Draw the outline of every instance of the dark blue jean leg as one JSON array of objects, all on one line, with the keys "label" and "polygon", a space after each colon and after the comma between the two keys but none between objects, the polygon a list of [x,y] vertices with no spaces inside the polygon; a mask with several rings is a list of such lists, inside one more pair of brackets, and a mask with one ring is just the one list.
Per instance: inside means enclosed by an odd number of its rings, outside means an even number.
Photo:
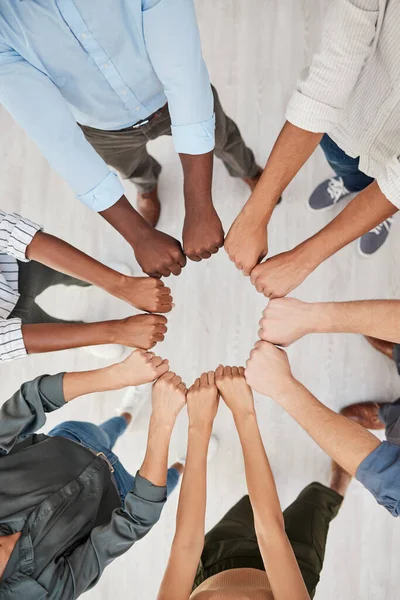
[{"label": "dark blue jean leg", "polygon": [[167,496],[168,498],[173,491],[174,491],[177,486],[179,482],[180,476],[180,474],[178,470],[174,468],[170,468],[168,469],[167,482]]},{"label": "dark blue jean leg", "polygon": [[106,434],[109,440],[109,449],[112,450],[118,438],[126,431],[128,424],[124,417],[118,416],[119,417],[114,417],[108,420],[101,425],[100,424],[100,429]]},{"label": "dark blue jean leg", "polygon": [[353,158],[348,156],[326,133],[321,140],[320,145],[325,155],[328,162],[337,175],[338,176],[342,177],[345,187],[351,192],[358,192],[369,186],[374,180],[359,170],[359,158]]}]

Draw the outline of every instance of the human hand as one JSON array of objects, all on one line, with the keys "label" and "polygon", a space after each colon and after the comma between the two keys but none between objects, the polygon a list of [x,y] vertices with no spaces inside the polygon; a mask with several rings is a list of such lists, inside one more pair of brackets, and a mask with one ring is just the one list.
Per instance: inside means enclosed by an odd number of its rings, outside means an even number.
[{"label": "human hand", "polygon": [[152,348],[159,342],[164,341],[164,335],[167,331],[167,321],[166,317],[159,315],[154,315],[140,314],[116,321],[111,321],[112,331],[110,343],[120,344],[125,346],[137,348],[148,349]]},{"label": "human hand", "polygon": [[251,281],[256,288],[258,292],[263,293],[266,297],[275,298],[279,298],[285,296],[291,291],[300,285],[309,274],[314,270],[315,266],[311,266],[296,249],[282,253],[268,259],[263,263],[255,267],[251,272]]},{"label": "human hand", "polygon": [[183,230],[183,245],[184,251],[188,258],[197,262],[211,257],[211,255],[217,253],[220,247],[222,247],[224,242],[224,233],[221,222],[214,207],[211,203],[201,209],[197,208],[194,202],[190,204],[196,208],[187,208],[186,213]]},{"label": "human hand", "polygon": [[167,234],[149,227],[144,230],[144,234],[140,233],[140,237],[136,238],[134,249],[136,259],[142,269],[147,275],[158,278],[162,276],[167,277],[171,274],[179,275],[186,262],[186,258],[183,253],[181,245],[177,240]]},{"label": "human hand", "polygon": [[286,352],[269,343],[264,341],[258,341],[250,353],[250,356],[246,363],[245,376],[247,382],[251,388],[263,395],[276,399],[281,395],[294,380]]},{"label": "human hand", "polygon": [[249,276],[253,268],[267,255],[268,251],[267,230],[266,225],[252,214],[250,207],[245,206],[232,225],[226,238],[224,246],[227,253],[231,261],[235,263],[236,267],[242,271],[244,275]]},{"label": "human hand", "polygon": [[293,298],[279,298],[270,300],[263,312],[263,316],[259,323],[260,327],[258,334],[261,339],[281,346],[288,346],[298,340],[305,335],[313,331],[313,305]]},{"label": "human hand", "polygon": [[136,386],[151,382],[158,378],[169,371],[169,364],[167,359],[163,359],[151,352],[139,349],[134,351],[131,355],[121,362],[111,366],[110,368],[119,388],[130,386]]},{"label": "human hand", "polygon": [[244,367],[232,367],[219,365],[215,372],[215,378],[216,384],[222,398],[232,412],[234,416],[254,412],[254,402],[252,390],[247,383],[244,374]]},{"label": "human hand", "polygon": [[169,371],[160,377],[153,386],[152,395],[152,417],[160,423],[173,426],[178,415],[185,404],[187,391],[186,386],[182,381],[181,377],[176,375],[174,372]]},{"label": "human hand", "polygon": [[136,308],[142,311],[162,313],[171,312],[173,305],[173,301],[170,288],[166,287],[160,279],[153,277],[129,277],[125,276],[120,286],[114,293],[115,296],[127,302]]},{"label": "human hand", "polygon": [[207,373],[203,373],[194,383],[189,389],[187,393],[187,407],[189,419],[189,428],[198,429],[211,435],[212,428],[215,417],[217,413],[219,402],[219,393],[215,383],[215,373],[212,371]]}]

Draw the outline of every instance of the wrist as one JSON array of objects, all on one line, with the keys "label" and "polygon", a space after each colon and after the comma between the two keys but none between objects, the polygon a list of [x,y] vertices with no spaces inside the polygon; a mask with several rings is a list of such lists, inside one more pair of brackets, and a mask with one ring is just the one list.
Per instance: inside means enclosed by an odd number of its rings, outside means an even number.
[{"label": "wrist", "polygon": [[285,378],[282,382],[280,386],[274,390],[270,395],[272,399],[282,406],[285,406],[286,403],[290,401],[292,397],[297,395],[300,384],[293,376]]},{"label": "wrist", "polygon": [[172,415],[166,418],[165,415],[159,415],[153,410],[150,418],[149,431],[149,438],[152,437],[158,439],[162,437],[170,438],[176,422],[176,417]]},{"label": "wrist", "polygon": [[188,434],[190,438],[201,439],[209,441],[212,433],[213,423],[209,423],[205,422],[201,423],[194,422],[189,420],[189,425]]},{"label": "wrist", "polygon": [[129,235],[126,239],[133,249],[138,246],[144,243],[148,244],[150,239],[154,233],[154,230],[136,210],[135,214],[132,219],[133,223]]},{"label": "wrist", "polygon": [[309,324],[310,325],[309,330],[310,333],[327,333],[336,331],[335,330],[336,317],[335,319],[336,307],[334,302],[327,302],[325,303],[317,303],[309,304],[310,311]]},{"label": "wrist", "polygon": [[98,287],[101,287],[108,293],[115,297],[120,298],[122,297],[128,283],[129,277],[112,269],[109,269],[110,272],[103,283]]}]

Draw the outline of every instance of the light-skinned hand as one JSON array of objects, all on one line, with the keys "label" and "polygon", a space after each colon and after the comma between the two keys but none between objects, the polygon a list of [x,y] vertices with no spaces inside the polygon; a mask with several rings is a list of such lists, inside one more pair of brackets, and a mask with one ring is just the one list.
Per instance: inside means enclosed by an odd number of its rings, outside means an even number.
[{"label": "light-skinned hand", "polygon": [[247,383],[244,374],[245,371],[243,367],[232,367],[219,365],[215,372],[215,378],[216,384],[222,398],[235,417],[244,414],[254,412],[254,402],[252,390]]},{"label": "light-skinned hand", "polygon": [[226,238],[224,246],[229,258],[244,275],[249,276],[252,270],[268,253],[267,229],[266,224],[255,218],[250,206],[245,206],[232,225]]},{"label": "light-skinned hand", "polygon": [[278,348],[272,344],[264,341],[258,341],[250,353],[250,356],[246,363],[245,376],[247,382],[252,389],[263,395],[277,400],[280,396],[294,380],[288,359],[285,351]]},{"label": "light-skinned hand", "polygon": [[293,298],[281,298],[271,300],[263,311],[263,315],[259,323],[260,327],[258,334],[261,339],[281,346],[288,346],[301,338],[313,330],[312,324],[315,310],[313,312],[313,305]]},{"label": "light-skinned hand", "polygon": [[311,266],[308,261],[304,260],[296,249],[276,255],[257,266],[251,272],[251,281],[258,291],[267,297],[274,298],[284,297],[303,282],[310,273],[314,270],[315,266]]},{"label": "light-skinned hand", "polygon": [[158,422],[167,425],[173,425],[179,413],[186,403],[187,388],[181,377],[170,371],[160,377],[153,386],[152,395],[152,415]]},{"label": "light-skinned hand", "polygon": [[151,352],[139,349],[135,351],[123,361],[110,367],[120,387],[135,386],[151,382],[155,380],[164,374],[169,370],[169,363],[167,359],[163,359]]},{"label": "light-skinned hand", "polygon": [[219,393],[215,383],[215,375],[214,371],[202,374],[200,378],[196,379],[192,386],[189,389],[187,395],[187,407],[189,419],[189,427],[197,429],[208,434],[211,434],[213,423],[218,410],[219,400]]}]

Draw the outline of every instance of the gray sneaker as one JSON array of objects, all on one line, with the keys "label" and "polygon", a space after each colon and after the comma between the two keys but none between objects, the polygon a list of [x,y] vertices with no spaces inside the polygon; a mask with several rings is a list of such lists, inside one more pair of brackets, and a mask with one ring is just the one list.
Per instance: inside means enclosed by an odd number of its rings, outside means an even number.
[{"label": "gray sneaker", "polygon": [[310,197],[308,202],[310,209],[317,211],[327,209],[335,205],[341,199],[351,194],[351,193],[344,185],[342,177],[335,176],[322,182],[314,191]]},{"label": "gray sneaker", "polygon": [[366,257],[370,256],[379,250],[384,243],[388,237],[393,220],[393,217],[390,217],[382,223],[364,235],[359,239],[358,246],[359,251],[362,256]]}]

